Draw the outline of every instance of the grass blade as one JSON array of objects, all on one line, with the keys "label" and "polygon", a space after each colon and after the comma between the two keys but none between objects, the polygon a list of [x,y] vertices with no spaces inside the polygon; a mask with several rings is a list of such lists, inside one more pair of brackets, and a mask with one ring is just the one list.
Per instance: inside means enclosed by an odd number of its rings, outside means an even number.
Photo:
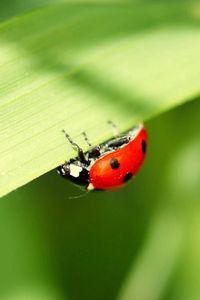
[{"label": "grass blade", "polygon": [[81,131],[85,130],[94,145],[110,137],[112,133],[106,120],[111,119],[124,131],[136,123],[167,110],[199,94],[200,86],[200,32],[198,12],[199,7],[193,2],[175,3],[142,3],[140,4],[68,4],[56,5],[41,9],[17,18],[0,26],[0,131],[1,135],[0,162],[1,175],[0,184],[0,192],[1,196],[45,173],[76,154],[66,142],[61,131],[63,127],[86,151],[87,147],[81,136]]}]

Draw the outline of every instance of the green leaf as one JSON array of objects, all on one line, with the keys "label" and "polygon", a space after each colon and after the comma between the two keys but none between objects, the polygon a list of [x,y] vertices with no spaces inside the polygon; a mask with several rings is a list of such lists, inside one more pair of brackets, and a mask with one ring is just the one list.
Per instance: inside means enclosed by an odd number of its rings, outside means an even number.
[{"label": "green leaf", "polygon": [[0,192],[1,196],[45,173],[76,154],[64,138],[61,132],[63,128],[86,150],[81,132],[86,131],[93,145],[111,137],[112,131],[107,122],[110,118],[119,126],[120,130],[125,130],[137,123],[182,103],[198,95],[200,90],[200,62],[199,58],[200,48],[199,8],[196,2],[148,3],[143,2],[139,4],[65,4],[52,6],[35,11],[3,24],[0,28],[0,119],[1,144],[0,151]]},{"label": "green leaf", "polygon": [[122,291],[119,293],[118,300],[125,300],[136,299],[143,300],[147,299],[152,300],[160,299],[168,283],[169,279],[175,268],[177,258],[180,252],[183,241],[183,235],[184,223],[177,213],[172,213],[169,208],[164,212],[162,211],[158,213],[149,230],[149,234],[146,238],[145,244],[141,250],[139,257],[134,262],[129,275],[122,286]]},{"label": "green leaf", "polygon": [[18,14],[23,13],[28,10],[43,6],[44,5],[62,2],[62,0],[26,0],[28,1],[20,0],[1,0],[0,3],[0,21],[10,18]]},{"label": "green leaf", "polygon": [[[49,5],[61,3],[68,3],[72,2],[83,3],[86,1],[84,0],[35,0],[25,0],[27,1],[21,0],[1,0],[0,3],[0,21],[8,19],[19,14],[21,14],[29,10],[40,8],[44,6]],[[88,0],[87,2],[91,3],[100,2],[105,2],[108,0]],[[109,2],[116,2],[116,0],[109,0]],[[118,2],[122,1],[124,0],[118,0]]]}]

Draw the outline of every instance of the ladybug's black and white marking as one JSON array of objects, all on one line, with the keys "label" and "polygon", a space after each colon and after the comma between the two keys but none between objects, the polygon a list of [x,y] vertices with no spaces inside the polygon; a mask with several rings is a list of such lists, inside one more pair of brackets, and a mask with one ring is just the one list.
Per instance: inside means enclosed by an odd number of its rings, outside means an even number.
[{"label": "ladybug's black and white marking", "polygon": [[116,136],[116,127],[112,124],[115,130],[115,137],[107,142],[96,146],[97,147],[92,147],[85,133],[83,133],[85,140],[90,148],[90,150],[84,153],[81,147],[78,146],[64,130],[63,131],[67,139],[72,146],[77,151],[78,155],[76,158],[73,158],[61,165],[57,169],[58,173],[64,178],[69,180],[76,184],[86,188],[88,190],[109,190],[120,186],[129,180],[137,173],[141,166],[146,155],[147,141],[147,133],[142,123],[136,126],[131,130],[124,134]]}]

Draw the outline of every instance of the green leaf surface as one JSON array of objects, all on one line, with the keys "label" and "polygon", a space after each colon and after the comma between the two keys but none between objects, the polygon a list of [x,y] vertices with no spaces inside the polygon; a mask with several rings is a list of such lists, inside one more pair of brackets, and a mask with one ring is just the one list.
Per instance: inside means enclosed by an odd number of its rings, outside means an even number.
[{"label": "green leaf surface", "polygon": [[44,6],[45,5],[62,2],[64,2],[64,0],[25,0],[27,1],[21,0],[1,0],[0,3],[0,21],[8,19],[18,14],[24,13],[25,12],[29,10]]},{"label": "green leaf surface", "polygon": [[136,299],[143,300],[147,299],[152,300],[161,299],[164,290],[165,290],[170,277],[174,270],[177,257],[180,253],[181,245],[183,238],[184,223],[177,214],[173,214],[168,208],[163,214],[163,211],[158,213],[149,230],[149,235],[146,239],[146,243],[141,250],[140,256],[137,259],[136,263],[134,262],[131,272],[127,278],[122,290],[119,295],[118,300],[125,300]]},{"label": "green leaf surface", "polygon": [[[25,13],[26,12],[30,10],[37,9],[43,7],[47,5],[53,5],[61,3],[85,3],[85,0],[1,0],[0,3],[0,21],[2,21],[10,18],[19,14]],[[104,0],[88,0],[87,3],[91,3],[110,2],[115,2],[117,1],[115,0],[108,0],[110,1]],[[123,2],[123,0],[118,0],[117,2]]]},{"label": "green leaf surface", "polygon": [[50,6],[16,18],[0,26],[0,132],[1,136],[0,159],[0,192],[1,196],[45,173],[76,154],[64,138],[61,132],[63,128],[86,150],[81,132],[85,130],[94,145],[111,137],[112,131],[107,122],[110,118],[119,126],[120,130],[126,130],[136,123],[147,119],[197,96],[200,90],[200,62],[199,58],[200,48],[200,8],[196,2],[150,3],[141,2],[141,4],[66,4]]}]

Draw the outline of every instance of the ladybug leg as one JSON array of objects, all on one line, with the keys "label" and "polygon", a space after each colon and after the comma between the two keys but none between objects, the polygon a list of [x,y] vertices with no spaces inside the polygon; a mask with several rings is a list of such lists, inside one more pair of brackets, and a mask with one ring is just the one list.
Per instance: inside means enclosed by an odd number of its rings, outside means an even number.
[{"label": "ladybug leg", "polygon": [[[100,146],[99,145],[93,148],[88,151],[88,158],[91,159],[97,159],[101,154],[100,150]],[[92,145],[89,140],[86,133],[84,131],[82,134],[84,137],[84,139],[88,146],[91,147]]]},{"label": "ladybug leg", "polygon": [[82,132],[82,134],[84,138],[85,141],[90,148],[92,145],[89,140],[87,134],[84,132]]},{"label": "ladybug leg", "polygon": [[79,159],[80,159],[81,163],[86,164],[88,164],[88,162],[86,158],[82,149],[82,148],[79,147],[71,138],[68,134],[68,133],[65,132],[65,130],[62,130],[62,131],[69,142],[76,151],[77,151]]},{"label": "ladybug leg", "polygon": [[112,126],[113,134],[114,138],[115,137],[119,136],[119,130],[115,123],[114,123],[110,120],[108,120],[108,124]]},{"label": "ladybug leg", "polygon": [[124,145],[125,144],[126,144],[130,141],[130,137],[128,136],[123,136],[116,138],[108,142],[107,145],[108,148],[118,148]]},{"label": "ladybug leg", "polygon": [[101,149],[100,146],[97,146],[95,147],[88,152],[89,158],[90,159],[98,159],[96,158],[100,157],[101,153]]}]

